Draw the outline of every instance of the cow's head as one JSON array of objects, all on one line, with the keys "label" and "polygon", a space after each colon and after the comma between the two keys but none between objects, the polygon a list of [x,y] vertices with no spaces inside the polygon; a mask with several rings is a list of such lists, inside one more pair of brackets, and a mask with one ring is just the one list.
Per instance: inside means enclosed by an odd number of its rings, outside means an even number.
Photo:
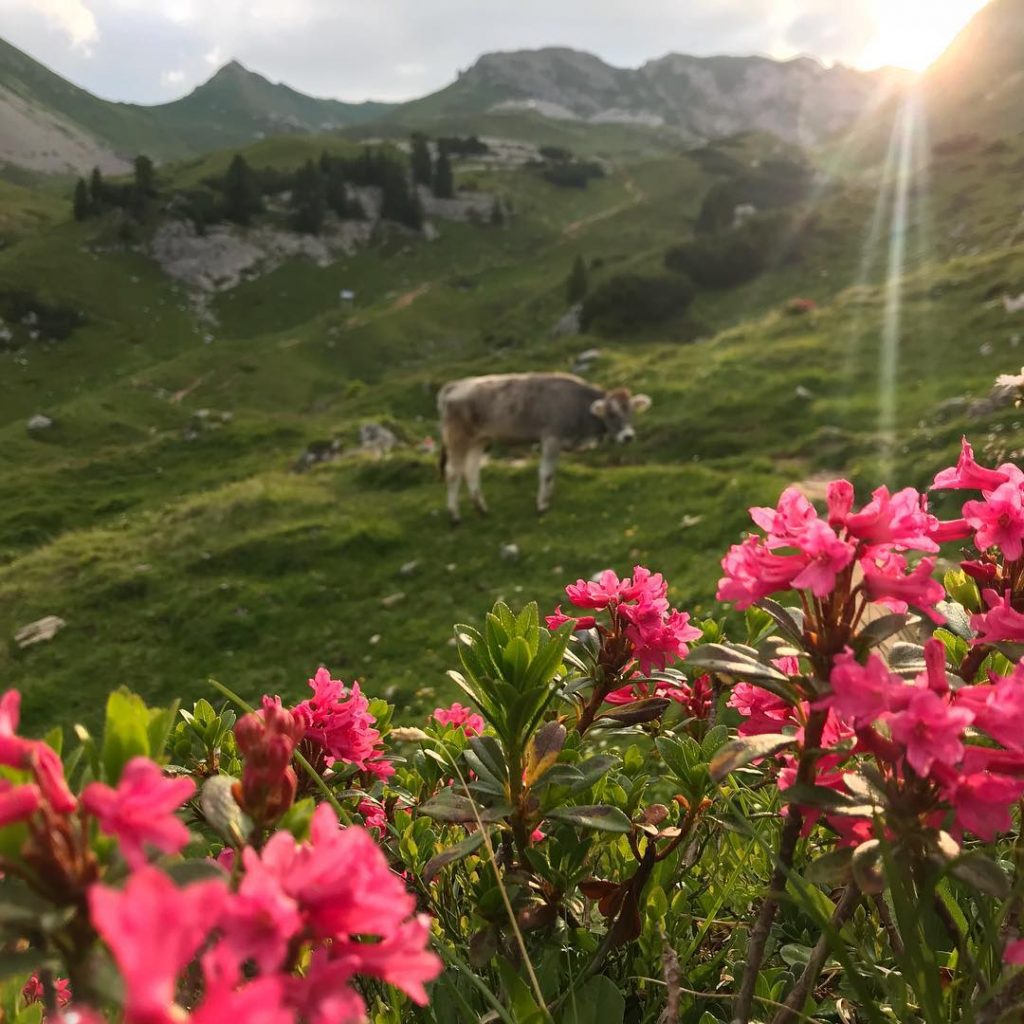
[{"label": "cow's head", "polygon": [[603,397],[592,402],[590,412],[604,423],[607,434],[619,442],[631,442],[635,437],[635,431],[632,422],[632,414],[645,412],[652,404],[651,398],[645,394],[631,395],[629,390],[624,387],[607,392]]}]

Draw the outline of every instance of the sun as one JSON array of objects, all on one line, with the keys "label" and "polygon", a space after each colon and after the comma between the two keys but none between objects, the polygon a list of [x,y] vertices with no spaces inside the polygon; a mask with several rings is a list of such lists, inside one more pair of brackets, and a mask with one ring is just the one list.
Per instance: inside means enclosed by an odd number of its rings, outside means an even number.
[{"label": "sun", "polygon": [[939,56],[962,27],[986,4],[989,0],[877,0],[874,13],[876,30],[856,63],[863,67],[875,67],[891,65],[922,71]]}]

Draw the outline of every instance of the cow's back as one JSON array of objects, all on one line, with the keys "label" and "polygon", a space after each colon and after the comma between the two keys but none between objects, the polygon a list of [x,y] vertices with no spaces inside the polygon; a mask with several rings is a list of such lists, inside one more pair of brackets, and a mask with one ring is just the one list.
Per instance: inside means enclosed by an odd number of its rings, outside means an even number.
[{"label": "cow's back", "polygon": [[571,440],[581,440],[594,434],[597,422],[590,412],[592,402],[603,395],[602,390],[573,375],[561,373],[524,373],[520,374],[499,374],[465,378],[447,383],[439,392],[438,405],[442,420],[481,440],[534,441],[550,436]]}]

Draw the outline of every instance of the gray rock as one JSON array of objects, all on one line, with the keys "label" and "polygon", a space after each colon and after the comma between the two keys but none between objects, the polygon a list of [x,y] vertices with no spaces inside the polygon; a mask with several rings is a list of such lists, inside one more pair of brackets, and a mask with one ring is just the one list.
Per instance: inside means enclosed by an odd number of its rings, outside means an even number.
[{"label": "gray rock", "polygon": [[555,323],[550,332],[551,337],[565,337],[574,336],[580,333],[582,328],[581,321],[582,304],[575,304]]},{"label": "gray rock", "polygon": [[27,421],[27,429],[31,432],[36,432],[48,429],[53,426],[53,420],[49,417],[43,414],[35,414]]},{"label": "gray rock", "polygon": [[500,551],[500,557],[504,560],[513,561],[518,560],[521,554],[519,546],[515,543],[501,544]]}]

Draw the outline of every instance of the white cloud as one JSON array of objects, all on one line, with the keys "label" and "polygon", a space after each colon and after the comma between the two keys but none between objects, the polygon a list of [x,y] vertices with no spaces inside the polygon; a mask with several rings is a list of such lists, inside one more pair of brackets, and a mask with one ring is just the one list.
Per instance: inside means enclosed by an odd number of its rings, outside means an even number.
[{"label": "white cloud", "polygon": [[72,47],[86,49],[100,37],[96,18],[90,8],[81,0],[29,0],[20,5],[40,14],[52,25],[58,28],[67,35]]},{"label": "white cloud", "polygon": [[223,49],[219,45],[215,45],[203,55],[203,59],[206,64],[212,67],[218,67],[224,63],[225,58]]},{"label": "white cloud", "polygon": [[165,86],[177,86],[186,80],[186,72],[178,68],[161,72],[161,84]]}]

